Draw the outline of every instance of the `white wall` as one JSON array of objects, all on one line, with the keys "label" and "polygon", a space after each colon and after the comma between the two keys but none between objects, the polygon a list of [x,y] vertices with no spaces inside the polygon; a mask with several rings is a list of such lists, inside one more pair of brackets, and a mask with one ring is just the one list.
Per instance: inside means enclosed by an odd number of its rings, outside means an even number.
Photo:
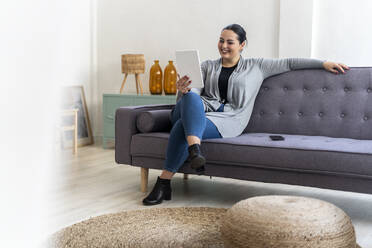
[{"label": "white wall", "polygon": [[345,63],[350,66],[372,66],[372,32],[370,31],[372,24],[372,20],[370,17],[372,10],[372,1],[368,0],[356,0],[352,1],[346,0],[281,0],[280,19],[279,57],[310,57]]},{"label": "white wall", "polygon": [[95,105],[97,96],[95,81],[95,58],[96,54],[95,41],[95,0],[81,0],[77,1],[69,0],[64,1],[58,1],[58,37],[56,47],[57,57],[56,55],[57,71],[56,76],[60,86],[82,85],[84,89],[90,121],[93,130],[95,127],[94,120],[97,106]]},{"label": "white wall", "polygon": [[53,159],[54,148],[55,120],[59,105],[58,100],[60,85],[83,84],[86,88],[88,102],[90,97],[89,91],[92,89],[90,80],[91,68],[91,17],[90,0],[71,1],[41,0],[19,0],[3,2],[0,9],[0,68],[1,72],[0,91],[1,116],[0,129],[2,133],[0,144],[1,155],[0,192],[1,197],[0,226],[0,247],[36,247],[52,231],[48,226],[46,215],[48,213],[46,196],[49,185],[53,182],[52,173],[56,165]]},{"label": "white wall", "polygon": [[[227,2],[219,0],[186,0],[176,1],[172,0],[152,1],[141,0],[129,1],[112,0],[110,1],[98,1],[97,8],[97,30],[98,92],[97,110],[94,121],[96,125],[95,135],[102,135],[102,93],[118,93],[121,85],[122,80],[120,55],[126,53],[144,53],[146,62],[146,73],[141,76],[145,93],[149,94],[148,85],[148,76],[153,60],[159,59],[163,70],[170,59],[174,59],[174,50],[179,49],[197,48],[200,52],[201,60],[219,58],[217,44],[221,29],[230,23],[239,23],[247,30],[248,48],[243,52],[243,56],[250,57],[278,57],[279,4],[278,0],[232,0]],[[135,93],[134,76],[129,75],[124,89],[124,93]]]},{"label": "white wall", "polygon": [[311,57],[312,48],[313,32],[313,0],[280,0],[280,18],[279,41],[279,58],[300,57]]},{"label": "white wall", "polygon": [[345,63],[352,66],[372,66],[372,20],[371,16],[372,10],[372,1],[368,0],[326,0],[314,0],[314,25],[316,28],[314,32],[312,57],[323,57],[329,60]]},{"label": "white wall", "polygon": [[57,51],[58,81],[61,82],[62,86],[69,85],[82,85],[86,87],[86,93],[90,99],[91,73],[91,63],[93,50],[92,43],[91,3],[91,0],[81,0],[77,1],[69,0],[58,2],[58,38],[56,50]]}]

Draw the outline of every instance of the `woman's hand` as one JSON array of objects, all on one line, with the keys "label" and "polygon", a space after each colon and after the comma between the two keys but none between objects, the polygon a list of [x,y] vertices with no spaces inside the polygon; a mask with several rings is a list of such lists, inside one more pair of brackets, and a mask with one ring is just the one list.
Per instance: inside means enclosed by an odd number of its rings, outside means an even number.
[{"label": "woman's hand", "polygon": [[178,73],[177,76],[178,74],[178,81],[176,82],[176,86],[177,90],[181,91],[184,94],[190,91],[192,89],[188,87],[191,83],[192,82],[187,80],[189,80],[189,77],[185,75],[181,79]]},{"label": "woman's hand", "polygon": [[324,69],[326,70],[334,73],[336,74],[340,73],[335,69],[337,69],[343,73],[345,73],[345,70],[343,69],[349,70],[349,67],[341,63],[337,63],[329,61],[325,61],[323,64]]}]

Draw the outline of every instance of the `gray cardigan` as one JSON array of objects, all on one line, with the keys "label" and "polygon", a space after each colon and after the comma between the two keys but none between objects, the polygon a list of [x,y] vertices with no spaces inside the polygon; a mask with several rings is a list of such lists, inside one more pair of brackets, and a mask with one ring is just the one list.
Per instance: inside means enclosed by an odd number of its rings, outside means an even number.
[{"label": "gray cardigan", "polygon": [[323,61],[315,59],[299,58],[276,59],[254,58],[244,59],[241,55],[238,64],[228,81],[227,102],[224,107],[224,112],[214,112],[220,107],[221,102],[218,85],[218,80],[222,66],[222,59],[204,61],[201,65],[204,83],[204,88],[191,88],[192,91],[200,95],[203,103],[207,118],[213,122],[222,136],[223,137],[235,137],[240,135],[246,127],[250,119],[256,97],[262,84],[263,80],[271,76],[292,70],[310,68],[323,68]]}]

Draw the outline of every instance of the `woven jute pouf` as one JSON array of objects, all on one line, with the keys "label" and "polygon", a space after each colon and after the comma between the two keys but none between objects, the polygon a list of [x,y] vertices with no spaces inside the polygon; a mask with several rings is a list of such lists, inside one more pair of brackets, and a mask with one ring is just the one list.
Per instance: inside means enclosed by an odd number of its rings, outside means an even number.
[{"label": "woven jute pouf", "polygon": [[130,248],[180,248],[178,247],[191,248],[207,247],[220,248],[224,247],[220,232],[221,220],[227,209],[221,208],[191,207],[182,207],[180,208],[154,208],[142,210],[137,210],[127,211],[95,217],[89,219],[65,228],[51,236],[47,243],[46,247],[62,248],[63,247],[78,248],[82,247],[99,248],[123,247]]},{"label": "woven jute pouf", "polygon": [[222,221],[221,232],[225,247],[232,248],[248,247],[251,248],[301,248],[305,247],[312,248],[354,248],[359,247],[356,243],[355,231],[350,218],[339,208],[327,202],[311,198],[291,196],[259,196],[240,201],[227,211]]}]

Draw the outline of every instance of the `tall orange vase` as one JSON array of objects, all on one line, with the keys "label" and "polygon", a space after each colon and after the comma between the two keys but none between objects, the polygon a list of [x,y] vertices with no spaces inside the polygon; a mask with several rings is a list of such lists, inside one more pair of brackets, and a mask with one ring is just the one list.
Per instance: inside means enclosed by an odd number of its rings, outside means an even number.
[{"label": "tall orange vase", "polygon": [[162,94],[162,72],[161,68],[159,64],[159,60],[155,60],[150,70],[149,87],[151,95],[152,94]]},{"label": "tall orange vase", "polygon": [[164,91],[166,95],[175,95],[177,90],[176,88],[177,76],[177,72],[175,67],[173,63],[174,62],[170,60],[168,65],[165,67],[164,74]]}]

